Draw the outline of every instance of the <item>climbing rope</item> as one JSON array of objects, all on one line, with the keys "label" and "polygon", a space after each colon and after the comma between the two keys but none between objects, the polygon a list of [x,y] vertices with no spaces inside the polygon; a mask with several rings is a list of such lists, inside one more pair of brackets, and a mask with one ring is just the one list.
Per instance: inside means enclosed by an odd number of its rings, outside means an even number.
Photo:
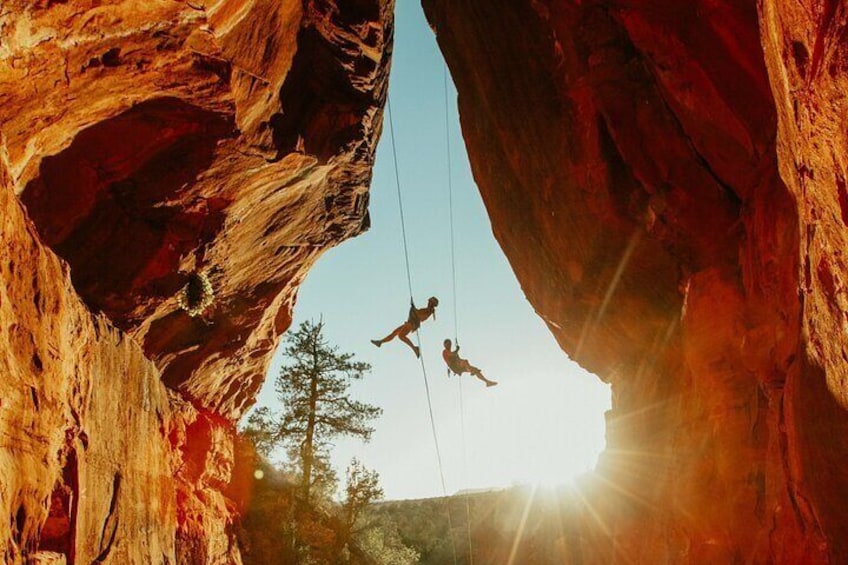
[{"label": "climbing rope", "polygon": [[[451,540],[453,563],[457,565],[457,559],[453,528],[440,448],[438,438],[432,406],[429,382],[423,355],[423,345],[420,333],[420,328],[416,328],[416,338],[418,342],[420,364],[424,381],[431,427],[436,452],[442,490],[446,505],[449,533]],[[414,307],[412,279],[406,230],[399,171],[390,98],[387,94],[387,110],[392,148],[398,202],[408,286],[411,303]]]},{"label": "climbing rope", "polygon": [[[463,396],[462,379],[459,378],[460,419],[461,427],[461,442],[463,465],[463,473],[466,490],[468,487],[468,474],[467,463],[466,440],[464,413]],[[467,491],[464,497],[465,507],[465,512],[468,548],[469,565],[473,565],[474,561],[473,556],[472,531],[470,512],[470,506],[469,497],[470,495]]]},{"label": "climbing rope", "polygon": [[387,93],[387,110],[389,122],[390,135],[392,146],[392,152],[396,184],[397,196],[401,228],[406,271],[410,301],[413,302],[413,290],[406,230],[400,180],[396,146],[391,107],[390,98]]},{"label": "climbing rope", "polygon": [[[450,133],[449,110],[449,91],[447,65],[443,65],[444,104],[447,174],[451,257],[452,290],[453,294],[454,344],[457,348],[459,343],[458,332],[458,309],[456,266],[454,217]],[[461,444],[463,464],[463,478],[467,489],[468,481],[467,458],[462,383],[462,378],[458,374],[459,388],[461,433]],[[467,492],[464,498],[469,561],[469,565],[474,565],[471,526],[469,496]]]},{"label": "climbing rope", "polygon": [[445,122],[447,175],[449,210],[450,241],[451,253],[452,294],[453,298],[454,326],[454,339],[458,345],[458,320],[456,272],[455,239],[453,202],[452,173],[449,118],[448,78],[447,67],[443,66],[443,71]]}]

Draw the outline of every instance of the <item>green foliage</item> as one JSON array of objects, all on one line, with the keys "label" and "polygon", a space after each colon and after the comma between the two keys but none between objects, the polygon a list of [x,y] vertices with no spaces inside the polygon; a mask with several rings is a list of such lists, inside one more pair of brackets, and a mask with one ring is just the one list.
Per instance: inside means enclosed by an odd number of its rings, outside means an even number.
[{"label": "green foliage", "polygon": [[360,548],[366,553],[377,563],[381,565],[411,565],[419,563],[420,555],[415,549],[405,546],[402,542],[396,528],[392,525],[383,525],[379,527],[370,528],[361,535]]},{"label": "green foliage", "polygon": [[415,549],[419,554],[419,563],[440,564],[453,562],[453,548],[447,513],[446,500],[451,500],[450,510],[454,527],[453,538],[457,544],[457,551],[460,558],[466,551],[463,544],[465,533],[459,534],[458,528],[464,525],[464,508],[451,499],[439,498],[430,499],[388,502],[372,506],[367,511],[367,518],[382,524],[390,524],[395,527],[401,541],[404,545]]},{"label": "green foliage", "polygon": [[[449,507],[453,524],[453,538],[456,548],[457,563],[464,565],[470,563],[469,553],[473,551],[473,563],[508,563],[512,557],[514,563],[579,563],[583,558],[581,524],[592,524],[595,516],[593,506],[600,502],[592,498],[603,482],[591,474],[578,479],[575,485],[552,488],[536,488],[525,486],[438,498],[387,502],[371,505],[365,513],[365,518],[383,524],[382,530],[387,531],[386,524],[395,527],[401,543],[419,553],[419,563],[426,565],[440,565],[454,562],[446,514]],[[627,501],[615,497],[602,500],[604,504],[626,505]],[[469,519],[466,523],[466,503]],[[610,492],[604,485],[603,492]]]},{"label": "green foliage", "polygon": [[239,546],[245,565],[253,565],[294,564],[299,562],[297,532],[295,518],[296,482],[291,477],[263,461],[259,467],[263,472],[264,478],[255,481],[252,495],[246,512],[242,517],[238,533]]},{"label": "green foliage", "polygon": [[333,501],[337,478],[329,462],[329,451],[332,439],[341,436],[359,437],[367,441],[374,429],[368,424],[382,413],[380,408],[351,399],[348,394],[350,383],[365,376],[371,367],[329,345],[323,337],[321,324],[305,322],[288,337],[284,351],[286,360],[274,385],[283,409],[278,415],[263,407],[253,411],[242,429],[242,435],[252,443],[259,454],[266,459],[280,448],[285,448],[289,461],[277,468],[263,462],[264,478],[257,481],[239,535],[245,564],[370,564],[403,565],[417,562],[418,553],[403,545],[395,528],[380,522],[364,520],[364,510],[383,496],[378,474],[354,459],[348,469],[344,500],[340,504]]},{"label": "green foliage", "polygon": [[379,484],[379,475],[374,471],[367,469],[357,459],[353,459],[347,470],[346,491],[346,496],[343,506],[346,521],[351,529],[355,526],[363,510],[371,503],[383,497],[383,491]]},{"label": "green foliage", "polygon": [[370,371],[370,365],[364,362],[355,361],[352,353],[339,353],[338,348],[328,344],[322,334],[323,324],[306,321],[288,338],[284,353],[287,360],[274,384],[278,399],[284,407],[284,412],[278,421],[281,440],[290,445],[298,445],[306,435],[311,416],[315,416],[315,447],[325,446],[327,441],[338,436],[360,437],[367,441],[374,430],[367,423],[383,413],[380,408],[350,399],[348,391],[351,381],[360,380]]},{"label": "green foliage", "polygon": [[239,544],[245,565],[270,565],[275,564],[298,565],[406,565],[418,562],[418,553],[403,544],[395,526],[385,521],[367,519],[368,509],[382,494],[377,473],[354,461],[348,469],[348,483],[343,503],[336,503],[315,493],[311,502],[305,506],[300,497],[298,477],[275,468],[266,462],[259,463],[264,477],[254,483],[253,495],[238,531]]},{"label": "green foliage", "polygon": [[336,480],[329,462],[329,448],[333,439],[342,436],[359,437],[367,441],[373,432],[370,422],[382,413],[381,408],[351,399],[348,392],[351,382],[361,379],[370,371],[370,365],[356,360],[352,354],[339,352],[338,348],[328,344],[322,334],[323,324],[306,321],[287,337],[284,351],[285,361],[275,382],[276,397],[283,407],[281,414],[273,414],[266,408],[259,408],[251,414],[243,431],[244,435],[254,443],[258,452],[267,457],[278,447],[285,447],[294,470],[300,473],[304,496],[307,500],[314,489],[324,494],[332,493]]}]

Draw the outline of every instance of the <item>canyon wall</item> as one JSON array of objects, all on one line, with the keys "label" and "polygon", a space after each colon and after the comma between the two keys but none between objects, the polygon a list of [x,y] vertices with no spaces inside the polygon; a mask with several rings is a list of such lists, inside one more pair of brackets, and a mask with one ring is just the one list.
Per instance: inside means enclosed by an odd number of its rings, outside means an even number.
[{"label": "canyon wall", "polygon": [[368,228],[368,189],[386,92],[393,29],[391,1],[266,0],[132,1],[71,0],[67,2],[10,0],[0,9],[0,228],[4,249],[0,257],[0,428],[3,438],[0,447],[0,548],[5,563],[239,563],[232,530],[236,494],[228,486],[233,465],[232,425],[253,402],[280,334],[288,328],[299,282],[324,250]]},{"label": "canyon wall", "polygon": [[422,0],[458,90],[462,127],[474,174],[498,239],[531,303],[569,356],[613,386],[613,407],[608,416],[607,449],[582,496],[583,509],[572,513],[562,542],[570,563],[839,563],[848,561],[848,353],[848,295],[845,291],[848,195],[845,188],[848,57],[848,14],[844,3],[834,1],[746,0],[533,0]]},{"label": "canyon wall", "polygon": [[[533,0],[423,0],[459,92],[460,115],[474,173],[499,240],[529,299],[568,355],[612,385],[614,406],[608,417],[608,448],[569,518],[564,554],[575,563],[847,562],[848,558],[848,346],[846,126],[848,10],[837,0]],[[232,532],[237,494],[228,485],[233,467],[232,426],[254,399],[279,335],[288,327],[298,285],[322,251],[368,228],[368,187],[385,99],[393,24],[391,0],[50,1],[9,0],[0,11],[0,342],[0,512],[0,546],[4,562],[238,563]],[[181,307],[192,301],[186,286],[202,287],[203,311],[193,317]]]}]

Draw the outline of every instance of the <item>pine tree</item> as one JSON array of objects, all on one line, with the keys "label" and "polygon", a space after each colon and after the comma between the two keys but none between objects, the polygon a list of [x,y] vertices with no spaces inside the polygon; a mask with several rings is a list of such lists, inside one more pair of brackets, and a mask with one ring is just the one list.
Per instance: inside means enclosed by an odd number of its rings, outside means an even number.
[{"label": "pine tree", "polygon": [[[395,527],[363,519],[368,507],[382,496],[378,475],[354,459],[347,471],[347,482],[343,500],[335,504],[331,499],[337,481],[329,460],[330,441],[339,436],[359,437],[367,441],[373,431],[370,422],[381,414],[382,409],[350,399],[348,388],[352,381],[362,379],[370,370],[369,364],[355,361],[353,354],[341,353],[324,340],[322,323],[306,322],[287,336],[284,350],[285,362],[275,382],[277,397],[282,407],[281,413],[275,413],[267,408],[258,408],[251,413],[241,430],[262,458],[268,459],[280,446],[285,446],[292,462],[288,471],[277,470],[266,463],[266,477],[277,477],[273,480],[259,482],[240,535],[246,542],[245,563],[264,563],[282,561],[289,563],[388,563],[404,565],[418,562],[418,553],[403,545]],[[280,482],[286,474],[294,479],[291,483]]]},{"label": "pine tree", "polygon": [[275,434],[297,460],[301,477],[300,489],[303,501],[309,503],[313,485],[335,483],[328,461],[327,449],[331,439],[342,436],[358,437],[368,441],[374,429],[368,424],[383,412],[380,408],[350,398],[348,391],[351,382],[363,378],[370,370],[369,364],[355,360],[353,354],[339,352],[338,348],[328,344],[322,334],[323,324],[306,321],[288,336],[284,352],[286,360],[275,383],[275,389],[283,411],[276,421]]}]

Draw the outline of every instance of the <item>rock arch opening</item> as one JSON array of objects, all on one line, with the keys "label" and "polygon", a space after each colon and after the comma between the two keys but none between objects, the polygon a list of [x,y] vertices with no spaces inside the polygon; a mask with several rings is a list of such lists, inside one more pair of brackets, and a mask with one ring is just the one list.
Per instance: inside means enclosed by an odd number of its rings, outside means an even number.
[{"label": "rock arch opening", "polygon": [[[609,404],[609,388],[569,363],[525,297],[492,233],[493,221],[501,218],[479,194],[469,171],[453,98],[449,102],[450,145],[456,216],[459,337],[454,334],[452,296],[442,62],[438,53],[407,42],[412,34],[406,28],[397,34],[392,92],[395,130],[416,303],[424,304],[430,295],[440,298],[439,314],[422,328],[422,356],[428,369],[449,494],[468,488],[493,488],[517,481],[555,484],[591,468],[603,446],[603,413]],[[369,201],[370,213],[377,219],[367,237],[334,253],[320,264],[299,291],[296,325],[302,318],[325,313],[328,329],[349,327],[337,342],[375,365],[374,383],[363,396],[386,399],[386,389],[394,385],[382,381],[381,374],[401,374],[405,383],[420,380],[419,368],[406,357],[409,351],[403,344],[385,343],[377,351],[367,338],[382,338],[397,325],[398,305],[404,318],[409,304],[400,238],[388,122],[384,124]],[[425,414],[414,411],[425,400],[422,391],[409,387],[384,405],[409,402],[409,412],[384,414],[369,452],[407,452],[424,471],[414,481],[402,469],[409,461],[388,461],[380,470],[388,497],[400,498],[433,496],[442,493],[432,455],[433,445]],[[463,357],[500,385],[489,389],[472,375],[463,376],[469,452],[475,453],[468,483],[462,480],[457,379],[446,379],[441,351],[444,338],[460,340]],[[259,404],[274,404],[272,389],[278,366],[272,363]],[[521,226],[527,206],[516,196],[510,211],[517,215],[511,225]],[[422,25],[423,40],[432,42],[432,31]],[[534,281],[564,287],[559,278]],[[550,444],[550,437],[559,435],[561,450]],[[525,254],[536,257],[536,248],[528,244]],[[402,57],[416,50],[414,62]],[[594,388],[589,397],[582,388]]]}]

